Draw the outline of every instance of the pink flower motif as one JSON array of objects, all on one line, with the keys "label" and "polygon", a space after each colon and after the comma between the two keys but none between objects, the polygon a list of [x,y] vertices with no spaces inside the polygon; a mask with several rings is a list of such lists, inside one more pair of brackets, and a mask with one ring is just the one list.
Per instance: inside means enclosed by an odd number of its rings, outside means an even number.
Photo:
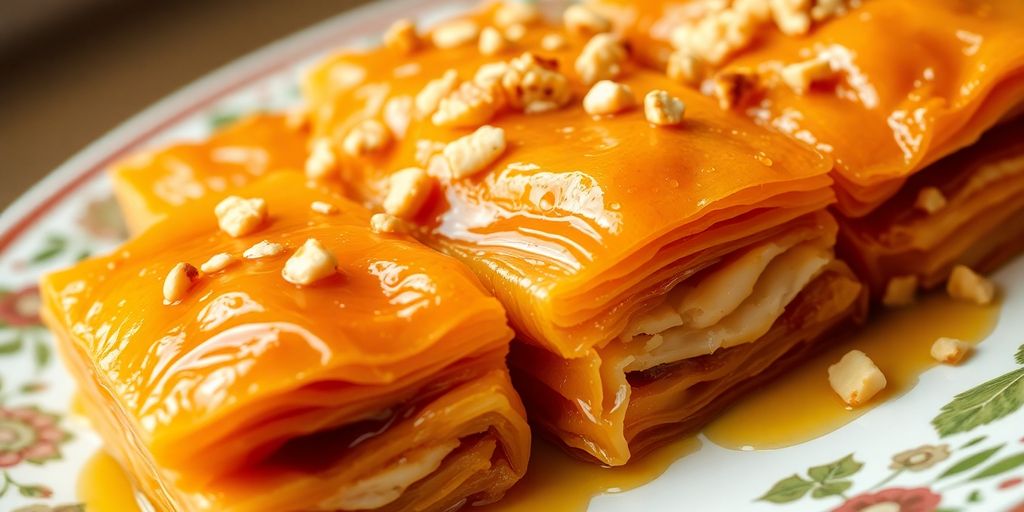
[{"label": "pink flower motif", "polygon": [[18,407],[14,408],[0,408],[0,468],[15,466],[23,461],[35,464],[61,458],[59,446],[69,438],[68,434],[59,428],[57,416],[45,413],[34,407]]},{"label": "pink flower motif", "polygon": [[1009,489],[1015,487],[1023,482],[1024,482],[1024,478],[1020,477],[1015,477],[1003,481],[998,484],[998,488],[1001,490]]},{"label": "pink flower motif", "polygon": [[942,496],[924,487],[908,489],[902,488],[892,488],[872,493],[866,493],[853,497],[832,512],[853,512],[883,510],[890,512],[935,512]]},{"label": "pink flower motif", "polygon": [[40,325],[39,311],[40,307],[40,295],[37,287],[33,285],[16,292],[0,292],[0,323],[16,327],[36,326]]}]

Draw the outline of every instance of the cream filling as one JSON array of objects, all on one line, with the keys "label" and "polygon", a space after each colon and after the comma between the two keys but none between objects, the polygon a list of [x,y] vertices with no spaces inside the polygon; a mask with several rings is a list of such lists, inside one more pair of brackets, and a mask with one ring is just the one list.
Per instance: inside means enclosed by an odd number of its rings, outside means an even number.
[{"label": "cream filling", "polygon": [[343,489],[335,495],[319,504],[318,510],[370,510],[382,507],[396,500],[412,485],[437,470],[446,456],[458,447],[460,443],[456,438],[437,445],[415,448],[405,453],[395,461],[375,474],[361,479]]},{"label": "cream filling", "polygon": [[681,285],[670,292],[665,302],[631,323],[625,335],[629,343],[644,342],[643,348],[625,368],[627,372],[644,370],[660,365],[713,353],[717,350],[752,342],[766,334],[788,305],[833,259],[831,249],[816,241],[802,242],[770,242],[754,248],[738,258],[723,265],[694,285]]}]

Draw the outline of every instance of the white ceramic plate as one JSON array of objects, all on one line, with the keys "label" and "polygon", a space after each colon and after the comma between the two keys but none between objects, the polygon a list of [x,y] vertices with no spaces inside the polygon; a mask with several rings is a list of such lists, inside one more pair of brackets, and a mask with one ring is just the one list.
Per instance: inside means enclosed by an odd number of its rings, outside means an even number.
[{"label": "white ceramic plate", "polygon": [[[38,324],[36,282],[42,273],[114,247],[125,236],[104,171],[113,161],[143,147],[203,137],[222,122],[258,109],[280,109],[297,101],[296,79],[302,66],[332,48],[371,43],[396,17],[415,16],[425,23],[469,6],[473,1],[398,1],[370,5],[333,18],[229,65],[146,110],[69,160],[0,215],[0,492],[0,511],[36,506],[30,510],[78,510],[75,484],[83,463],[100,447],[97,437],[67,414],[74,386],[54,357],[50,335]],[[675,462],[657,479],[636,489],[599,495],[591,503],[591,510],[682,510],[841,511],[1023,510],[1024,494],[1024,336],[1024,259],[1018,259],[994,276],[1003,291],[999,324],[965,366],[929,369],[912,388],[830,434],[784,449],[747,451],[724,449],[705,439],[701,450]],[[944,422],[944,437],[932,421],[948,403],[959,421],[957,429]]]}]

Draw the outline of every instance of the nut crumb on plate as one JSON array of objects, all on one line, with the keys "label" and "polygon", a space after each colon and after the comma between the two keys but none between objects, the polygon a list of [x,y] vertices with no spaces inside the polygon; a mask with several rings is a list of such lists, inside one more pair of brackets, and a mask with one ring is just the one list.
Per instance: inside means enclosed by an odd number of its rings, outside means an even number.
[{"label": "nut crumb on plate", "polygon": [[980,305],[990,304],[995,296],[995,284],[987,278],[978,274],[965,265],[956,265],[952,271],[947,282],[947,292],[949,296],[955,299],[968,301]]},{"label": "nut crumb on plate", "polygon": [[883,305],[890,307],[906,306],[914,302],[919,282],[917,275],[906,275],[891,278],[887,284],[882,300]]},{"label": "nut crumb on plate", "polygon": [[932,345],[930,351],[931,356],[937,361],[947,364],[958,364],[971,350],[971,345],[959,339],[944,337],[940,337]]},{"label": "nut crumb on plate", "polygon": [[886,387],[887,382],[883,373],[865,353],[859,350],[851,350],[836,363],[828,367],[828,374],[829,382],[834,391],[850,406],[856,407],[864,404]]}]

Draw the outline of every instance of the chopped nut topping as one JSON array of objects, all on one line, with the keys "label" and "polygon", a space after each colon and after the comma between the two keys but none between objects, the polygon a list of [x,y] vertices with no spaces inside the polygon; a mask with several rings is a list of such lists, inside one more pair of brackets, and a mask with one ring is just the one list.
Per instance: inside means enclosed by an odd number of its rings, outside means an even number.
[{"label": "chopped nut topping", "polygon": [[392,215],[384,213],[377,213],[371,216],[370,223],[371,230],[375,233],[394,233],[406,231],[406,224],[400,219]]},{"label": "chopped nut topping", "polygon": [[391,142],[391,134],[387,127],[381,122],[375,119],[368,119],[361,122],[351,129],[344,139],[342,145],[344,152],[352,156],[361,156],[370,153],[382,150]]},{"label": "chopped nut topping", "polygon": [[590,90],[584,98],[583,103],[584,110],[589,114],[593,115],[614,114],[636,105],[635,95],[629,86],[608,80],[603,80],[596,83]]},{"label": "chopped nut topping", "polygon": [[478,37],[480,29],[476,22],[468,19],[461,19],[447,22],[435,28],[431,34],[432,41],[436,47],[444,49],[457,47],[471,42]]},{"label": "chopped nut topping", "polygon": [[918,279],[916,275],[895,276],[888,282],[886,288],[882,301],[885,306],[892,307],[906,306],[914,302],[916,293],[918,286]]},{"label": "chopped nut topping", "polygon": [[438,108],[431,118],[432,122],[437,126],[454,127],[476,127],[484,124],[492,118],[501,106],[503,98],[499,95],[500,91],[496,86],[486,87],[479,84],[474,81],[464,82],[441,101]]},{"label": "chopped nut topping", "polygon": [[558,71],[556,61],[544,59],[528,52],[510,62],[509,68],[503,76],[501,83],[510,106],[528,113],[540,113],[560,108],[571,100],[571,91],[567,77]]},{"label": "chopped nut topping", "polygon": [[949,296],[955,299],[968,301],[983,305],[991,303],[995,295],[995,283],[976,273],[968,267],[963,265],[956,265],[952,271],[947,284],[947,292]]},{"label": "chopped nut topping", "polygon": [[748,103],[753,95],[761,89],[760,76],[754,71],[746,68],[724,71],[714,75],[714,93],[717,98],[722,109],[730,109]]},{"label": "chopped nut topping", "polygon": [[255,244],[243,252],[243,257],[246,259],[257,259],[275,256],[283,252],[284,248],[281,244],[271,242],[264,240]]},{"label": "chopped nut topping", "polygon": [[810,13],[808,8],[813,2],[806,0],[770,0],[769,3],[771,14],[780,31],[788,35],[800,35],[805,34],[809,31],[811,24],[811,20]]},{"label": "chopped nut topping", "polygon": [[203,273],[208,274],[214,273],[224,269],[234,261],[234,257],[227,253],[221,252],[223,253],[218,253],[212,256],[199,267]]},{"label": "chopped nut topping", "polygon": [[305,163],[305,173],[310,179],[319,180],[327,178],[338,171],[338,161],[332,143],[327,138],[317,138],[312,141],[310,153]]},{"label": "chopped nut topping", "polygon": [[508,42],[503,34],[493,27],[485,27],[481,32],[479,38],[478,45],[480,53],[487,56],[495,55],[505,50],[508,46]]},{"label": "chopped nut topping", "polygon": [[218,203],[215,208],[215,213],[220,229],[232,237],[241,237],[256,231],[265,220],[267,215],[267,205],[265,200],[261,198],[255,198],[247,199],[236,196],[229,196]]},{"label": "chopped nut topping", "polygon": [[313,283],[336,273],[337,261],[331,252],[326,249],[320,241],[310,238],[287,260],[282,271],[282,277],[290,283],[298,285],[309,285]]},{"label": "chopped nut topping", "polygon": [[914,207],[929,214],[934,214],[943,209],[947,203],[946,197],[938,188],[929,186],[921,189],[918,194]]},{"label": "chopped nut topping", "polygon": [[564,11],[563,20],[565,27],[569,32],[586,35],[611,31],[611,23],[608,19],[586,6],[578,4],[573,4]]},{"label": "chopped nut topping", "polygon": [[384,122],[392,133],[398,138],[402,138],[405,134],[412,117],[413,111],[413,98],[408,95],[402,95],[389,98],[385,103],[382,115]]},{"label": "chopped nut topping", "polygon": [[937,361],[947,364],[955,365],[962,361],[965,356],[969,353],[972,347],[967,343],[959,339],[944,337],[940,337],[932,345],[930,351],[931,356]]},{"label": "chopped nut topping", "polygon": [[323,201],[313,201],[309,207],[315,212],[324,215],[332,215],[338,212],[338,208],[334,205]]},{"label": "chopped nut topping", "polygon": [[411,167],[396,172],[389,177],[389,190],[383,203],[383,207],[386,213],[403,218],[410,218],[415,216],[421,209],[433,188],[433,178],[422,169],[415,167]]},{"label": "chopped nut topping", "polygon": [[458,82],[458,73],[454,70],[447,70],[442,77],[431,81],[426,84],[421,92],[417,94],[414,101],[417,116],[421,118],[428,117],[436,111],[441,100],[453,90],[454,90]]},{"label": "chopped nut topping", "polygon": [[504,153],[506,146],[505,131],[501,128],[486,125],[479,128],[474,132],[449,143],[444,149],[442,154],[447,164],[448,171],[453,179],[468,177],[484,170]]},{"label": "chopped nut topping", "polygon": [[401,19],[394,22],[387,30],[384,35],[384,43],[386,47],[404,54],[412,52],[419,45],[419,38],[416,32],[415,24],[410,19]]},{"label": "chopped nut topping", "polygon": [[549,51],[558,51],[563,49],[568,45],[565,37],[557,33],[550,33],[542,37],[541,44],[542,49]]},{"label": "chopped nut topping", "polygon": [[601,33],[592,37],[584,47],[575,62],[575,69],[583,83],[590,85],[600,80],[615,79],[622,71],[622,67],[628,56],[625,49],[617,37],[611,34]]},{"label": "chopped nut topping", "polygon": [[694,86],[700,83],[704,76],[704,62],[684,51],[676,51],[669,55],[666,73],[669,78],[683,84]]},{"label": "chopped nut topping", "polygon": [[830,385],[837,394],[849,405],[855,407],[862,405],[886,387],[887,382],[885,376],[869,357],[860,350],[852,350],[841,358],[839,362],[830,366],[828,372]]},{"label": "chopped nut topping", "polygon": [[441,153],[447,145],[443,142],[430,140],[416,140],[415,161],[422,166],[428,166],[433,156]]},{"label": "chopped nut topping", "polygon": [[180,301],[199,278],[199,272],[193,265],[186,263],[177,263],[171,270],[166,277],[163,286],[163,293],[165,304],[171,304]]},{"label": "chopped nut topping", "polygon": [[682,25],[675,28],[670,35],[672,45],[676,49],[714,66],[720,65],[729,57],[738,51],[747,47],[753,40],[757,26],[757,20],[752,14],[736,9],[727,9],[722,11],[710,13],[702,17],[696,24]]},{"label": "chopped nut topping", "polygon": [[494,23],[500,27],[507,27],[519,24],[530,24],[540,19],[540,10],[533,4],[517,1],[504,1],[494,12]]},{"label": "chopped nut topping", "polygon": [[491,88],[495,86],[499,86],[503,77],[510,68],[508,62],[494,62],[480,66],[474,76],[474,82],[484,87]]},{"label": "chopped nut topping", "polygon": [[302,131],[308,129],[311,123],[309,108],[306,104],[301,104],[287,110],[285,116],[285,125],[289,130],[298,131]]},{"label": "chopped nut topping", "polygon": [[504,36],[508,41],[513,42],[518,42],[522,40],[525,36],[527,31],[526,26],[522,24],[515,24],[508,27],[504,29]]},{"label": "chopped nut topping", "polygon": [[836,76],[836,72],[832,67],[829,61],[819,58],[814,58],[809,60],[788,65],[782,68],[780,75],[782,81],[798,94],[804,95],[809,91],[812,84],[828,80]]},{"label": "chopped nut topping", "polygon": [[652,90],[644,97],[644,110],[646,119],[652,123],[661,126],[677,125],[681,123],[686,105],[679,99],[670,95],[667,91],[661,90]]}]

